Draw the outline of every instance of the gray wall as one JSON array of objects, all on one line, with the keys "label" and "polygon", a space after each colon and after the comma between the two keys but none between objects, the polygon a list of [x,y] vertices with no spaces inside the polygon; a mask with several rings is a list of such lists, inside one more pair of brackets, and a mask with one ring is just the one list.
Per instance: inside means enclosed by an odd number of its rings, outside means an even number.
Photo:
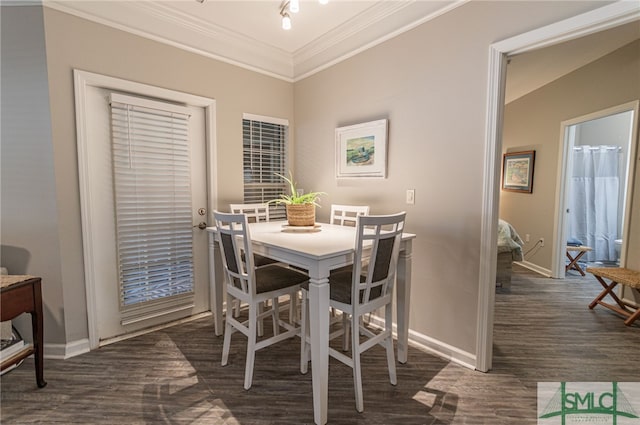
[{"label": "gray wall", "polygon": [[[555,197],[560,149],[560,122],[640,99],[640,41],[635,41],[507,105],[504,116],[503,151],[527,149],[536,149],[536,157],[533,194],[502,192],[500,199],[500,216],[512,223],[521,235],[531,234],[531,242],[524,247],[526,252],[540,236],[552,241],[555,212]],[[640,268],[640,224],[639,218],[640,199],[637,195],[640,184],[635,184],[636,192],[632,205],[632,221],[629,231],[630,238],[627,255],[627,266],[636,269]],[[552,243],[546,243],[544,247],[527,254],[526,260],[550,271],[552,259],[551,252]],[[640,181],[640,165],[636,162],[635,182]]]},{"label": "gray wall", "polygon": [[[406,210],[408,214],[408,231],[418,234],[414,244],[410,328],[415,331],[475,355],[478,298],[485,129],[486,117],[488,56],[490,44],[602,5],[589,2],[470,2],[463,6],[382,44],[297,83],[295,87],[296,144],[295,173],[303,187],[328,192],[318,215],[327,219],[330,203],[365,203],[370,205],[374,214]],[[384,180],[336,180],[334,176],[334,129],[339,126],[364,122],[381,118],[389,118],[388,178]],[[415,205],[405,205],[405,189],[415,188]]]},{"label": "gray wall", "polygon": [[[50,116],[45,43],[42,8],[38,7],[1,7],[1,14],[1,127],[0,164],[1,180],[1,264],[12,274],[24,274],[47,275],[43,287],[43,296],[47,301],[45,305],[44,332],[48,342],[60,343],[65,342],[62,275],[60,258],[59,215],[56,200],[57,191],[54,166]],[[26,315],[15,321],[25,337],[30,337],[30,319]]]}]

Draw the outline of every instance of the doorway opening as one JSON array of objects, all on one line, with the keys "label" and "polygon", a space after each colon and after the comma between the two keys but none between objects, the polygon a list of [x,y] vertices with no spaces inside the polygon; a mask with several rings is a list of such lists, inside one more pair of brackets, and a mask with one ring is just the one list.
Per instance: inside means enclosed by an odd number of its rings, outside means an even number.
[{"label": "doorway opening", "polygon": [[495,291],[495,264],[497,256],[497,233],[500,169],[504,104],[504,92],[507,60],[507,56],[534,50],[629,23],[640,19],[640,8],[635,4],[627,2],[615,2],[599,9],[516,36],[491,45],[489,50],[488,91],[483,185],[480,259],[476,349],[476,369],[484,372],[491,370],[493,350],[493,334]]},{"label": "doorway opening", "polygon": [[[562,122],[561,127],[561,154],[559,159],[562,172],[558,182],[558,193],[564,195],[557,200],[558,227],[556,246],[569,245],[580,245],[590,249],[584,253],[582,268],[588,264],[603,266],[625,266],[625,259],[630,207],[632,177],[635,173],[635,160],[636,144],[632,140],[637,131],[638,101],[627,103]],[[564,254],[558,249],[553,268],[553,277],[564,278],[566,271]]]}]

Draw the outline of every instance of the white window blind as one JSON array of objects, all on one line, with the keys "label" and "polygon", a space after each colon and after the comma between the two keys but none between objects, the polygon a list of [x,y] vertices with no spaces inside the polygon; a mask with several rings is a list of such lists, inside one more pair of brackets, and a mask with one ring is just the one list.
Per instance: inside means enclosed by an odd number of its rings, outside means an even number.
[{"label": "white window blind", "polygon": [[120,290],[120,303],[123,324],[188,307],[193,304],[192,218],[190,155],[188,131],[188,109],[175,105],[112,93],[111,98],[112,142],[117,247],[119,264]]},{"label": "white window blind", "polygon": [[[288,186],[276,173],[287,176],[286,163],[286,155],[288,135],[288,121],[279,119],[245,114],[243,118],[243,160],[244,182],[244,203],[264,203],[277,198],[282,194],[288,193]],[[283,206],[270,205],[270,219],[284,219],[286,215]]]}]

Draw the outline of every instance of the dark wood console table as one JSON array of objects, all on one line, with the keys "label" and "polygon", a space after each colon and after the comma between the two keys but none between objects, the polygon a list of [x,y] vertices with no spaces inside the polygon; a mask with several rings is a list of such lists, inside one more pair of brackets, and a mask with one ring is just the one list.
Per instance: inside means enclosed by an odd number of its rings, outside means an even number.
[{"label": "dark wood console table", "polygon": [[1,363],[2,371],[32,354],[35,356],[35,368],[37,385],[41,388],[47,384],[43,375],[43,321],[41,287],[41,278],[25,275],[6,275],[0,277],[0,321],[10,320],[23,313],[30,313],[32,318],[33,344],[25,346],[25,348]]}]

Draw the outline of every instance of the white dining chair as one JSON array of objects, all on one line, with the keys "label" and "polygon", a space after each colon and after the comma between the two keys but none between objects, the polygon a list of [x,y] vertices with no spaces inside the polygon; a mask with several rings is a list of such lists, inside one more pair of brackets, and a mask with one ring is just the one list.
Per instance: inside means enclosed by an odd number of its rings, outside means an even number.
[{"label": "white dining chair", "polygon": [[[236,214],[245,214],[247,217],[248,223],[265,222],[270,221],[269,205],[265,203],[231,203],[230,206],[231,213]],[[256,267],[260,267],[271,264],[277,263],[278,261],[258,254],[254,254],[254,263]],[[235,302],[231,301],[230,302],[233,306],[234,316],[239,317],[241,306],[240,300],[235,300]],[[297,306],[297,300],[290,300],[290,316],[293,320]],[[260,324],[259,331],[259,335],[263,334],[262,324]]]},{"label": "white dining chair", "polygon": [[231,213],[237,214],[238,213],[243,213],[247,215],[248,221],[250,223],[261,222],[266,221],[267,223],[270,219],[269,214],[269,208],[268,204],[262,203],[231,203],[230,206]]},{"label": "white dining chair", "polygon": [[[248,223],[265,222],[270,221],[269,212],[269,205],[261,203],[235,204],[231,203],[230,206],[231,213],[236,214],[245,214],[247,217]],[[277,261],[267,257],[262,256],[258,254],[254,254],[254,259],[256,267],[260,267],[266,265],[276,263]]]},{"label": "white dining chair", "polygon": [[330,223],[333,224],[355,226],[356,220],[358,216],[369,215],[370,206],[344,205],[336,204],[332,204],[330,214]]},{"label": "white dining chair", "polygon": [[[352,205],[332,204],[330,212],[330,223],[345,226],[355,226],[358,215],[359,216],[369,215],[370,207],[367,205]],[[333,270],[332,273],[338,273],[345,270],[349,270],[351,266],[350,265]],[[348,334],[346,332],[344,338],[344,350],[348,350]],[[331,308],[332,319],[336,317],[336,313],[334,308]],[[342,317],[346,324],[346,315]],[[335,320],[331,319],[333,323]]]},{"label": "white dining chair", "polygon": [[[351,334],[351,357],[329,346],[330,356],[351,367],[353,371],[356,405],[356,409],[361,413],[364,408],[362,386],[362,377],[360,357],[366,350],[378,344],[386,348],[387,362],[390,381],[393,386],[397,383],[392,333],[392,299],[402,233],[404,228],[406,213],[402,212],[394,215],[358,216],[356,223],[356,238],[353,268],[329,276],[330,306],[348,315],[350,327],[354,330]],[[308,282],[301,284],[302,290],[301,354],[301,373],[307,373],[310,356],[308,297]],[[377,331],[364,325],[359,318],[384,307],[384,329]],[[330,340],[348,330],[344,328],[328,336]],[[364,341],[360,342],[360,335],[364,337]]]},{"label": "white dining chair", "polygon": [[[224,270],[226,274],[226,291],[228,295],[248,305],[248,320],[241,322],[231,314],[227,314],[226,319],[221,365],[225,366],[228,362],[231,336],[237,330],[248,337],[245,372],[244,388],[248,390],[252,386],[253,371],[256,351],[286,339],[299,335],[300,328],[290,321],[280,320],[277,298],[286,295],[292,298],[296,297],[302,283],[308,281],[308,276],[303,273],[279,264],[273,264],[260,267],[255,267],[247,218],[246,214],[231,214],[214,211],[214,217]],[[260,320],[271,316],[273,327],[273,335],[258,341],[258,327]],[[272,300],[271,308],[262,310],[266,300]],[[280,332],[280,328],[284,328],[285,332]],[[243,261],[242,253],[246,254]]]}]

